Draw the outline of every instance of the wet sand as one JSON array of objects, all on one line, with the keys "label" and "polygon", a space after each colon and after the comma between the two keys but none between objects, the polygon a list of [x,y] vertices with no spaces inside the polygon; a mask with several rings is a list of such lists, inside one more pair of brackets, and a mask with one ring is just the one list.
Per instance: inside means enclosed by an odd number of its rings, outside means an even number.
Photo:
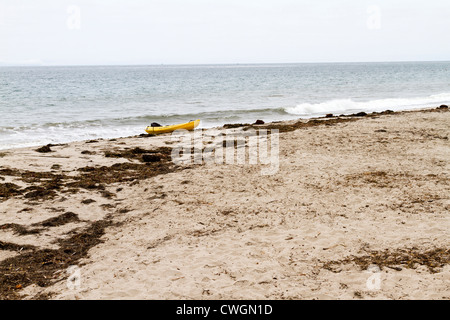
[{"label": "wet sand", "polygon": [[229,125],[236,133],[254,128],[279,129],[279,169],[274,175],[261,175],[261,166],[248,164],[174,164],[171,159],[173,143],[169,135],[155,137],[141,136],[108,140],[82,141],[61,145],[0,151],[0,299],[450,299],[450,244],[448,231],[450,226],[449,142],[450,114],[446,108],[419,111],[395,112],[283,122],[257,126],[247,125]]}]

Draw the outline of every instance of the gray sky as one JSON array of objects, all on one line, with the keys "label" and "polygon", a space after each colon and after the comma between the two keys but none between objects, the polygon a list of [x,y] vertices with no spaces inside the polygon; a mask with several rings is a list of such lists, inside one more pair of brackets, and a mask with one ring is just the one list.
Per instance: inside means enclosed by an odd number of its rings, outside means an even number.
[{"label": "gray sky", "polygon": [[0,65],[42,64],[47,65],[115,64],[198,64],[221,63],[261,63],[385,61],[450,60],[450,0],[285,0],[15,0],[0,0]]}]

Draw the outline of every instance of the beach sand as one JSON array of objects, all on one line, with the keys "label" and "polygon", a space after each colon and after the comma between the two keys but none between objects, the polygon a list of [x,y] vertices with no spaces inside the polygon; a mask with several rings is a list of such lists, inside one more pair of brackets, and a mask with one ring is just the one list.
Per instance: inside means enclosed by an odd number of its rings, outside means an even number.
[{"label": "beach sand", "polygon": [[[141,136],[107,140],[83,141],[50,147],[51,152],[37,152],[35,148],[0,151],[0,299],[385,299],[450,299],[450,197],[450,144],[449,140],[450,116],[448,109],[431,109],[349,117],[284,122],[259,127],[279,129],[279,169],[274,175],[261,175],[262,166],[247,164],[192,164],[180,166],[171,162],[170,154],[173,144],[170,135],[154,137]],[[151,152],[160,161],[143,163],[142,156]]]}]

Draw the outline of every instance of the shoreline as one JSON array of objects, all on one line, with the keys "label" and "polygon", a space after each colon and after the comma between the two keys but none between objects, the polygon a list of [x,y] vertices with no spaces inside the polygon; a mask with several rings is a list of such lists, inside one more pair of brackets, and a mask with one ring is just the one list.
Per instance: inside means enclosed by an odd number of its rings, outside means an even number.
[{"label": "shoreline", "polygon": [[[395,114],[413,112],[423,112],[431,110],[439,109],[439,107],[430,107],[428,108],[418,108],[399,110],[394,111],[388,109],[384,111],[362,111],[355,113],[342,114],[338,115],[334,114],[330,114],[332,117],[326,115],[320,116],[302,117],[304,118],[292,116],[292,119],[284,120],[279,120],[263,123],[266,125],[281,123],[290,123],[296,121],[304,121],[325,119],[334,118],[352,118],[362,114],[362,117],[369,116],[375,116],[389,114]],[[140,137],[146,136],[145,132],[136,135],[107,138],[97,138],[82,140],[77,140],[60,143],[52,143],[46,144],[47,146],[57,146],[66,145],[78,142],[83,142],[92,140],[107,141]],[[241,123],[237,122],[235,123],[226,123],[220,126],[216,126],[205,128],[200,128],[196,130],[219,130],[229,128],[235,128],[254,125],[256,123]],[[0,149],[0,154],[7,152],[11,152],[15,150],[24,150],[26,149],[43,147],[45,144],[36,144],[31,146],[23,147],[16,147]],[[445,104],[443,107],[447,107]]]},{"label": "shoreline", "polygon": [[[415,110],[305,119],[267,123],[255,128],[280,129],[280,171],[273,176],[261,177],[258,166],[236,165],[207,165],[175,166],[170,159],[170,134],[147,139],[147,135],[73,142],[49,147],[52,152],[38,153],[35,147],[1,150],[0,183],[0,275],[2,299],[339,299],[393,299],[450,298],[450,289],[445,280],[450,276],[448,229],[449,189],[448,108]],[[70,289],[67,284],[72,275],[66,272],[71,265],[79,266],[81,286]],[[367,278],[372,274],[380,275],[384,285],[376,291],[366,287]],[[143,153],[157,155],[158,162],[142,162]],[[252,124],[232,124],[232,129],[241,130]],[[368,271],[371,265],[378,265],[379,272]],[[14,272],[7,268],[12,264],[17,268]]]}]

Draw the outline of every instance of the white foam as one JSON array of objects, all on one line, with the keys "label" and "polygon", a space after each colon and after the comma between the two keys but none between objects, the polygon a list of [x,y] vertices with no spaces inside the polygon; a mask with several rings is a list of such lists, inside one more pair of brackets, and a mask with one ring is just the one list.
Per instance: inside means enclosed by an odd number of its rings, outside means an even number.
[{"label": "white foam", "polygon": [[410,109],[417,109],[431,106],[443,103],[448,103],[450,100],[450,93],[443,93],[426,97],[408,98],[403,98],[381,99],[362,102],[349,99],[344,99],[332,100],[320,103],[306,103],[300,104],[295,107],[291,107],[285,108],[285,111],[290,114],[305,116],[310,116],[321,115],[329,113],[345,113],[358,111],[364,111],[377,112],[389,109],[396,111]]},{"label": "white foam", "polygon": [[117,127],[98,127],[91,126],[75,128],[66,128],[59,126],[44,128],[38,128],[14,131],[7,135],[0,136],[0,150],[18,148],[32,147],[45,145],[50,143],[54,144],[67,143],[75,141],[79,141],[103,138],[103,139],[107,139],[131,136],[145,133],[141,127],[124,126],[119,128]]}]

